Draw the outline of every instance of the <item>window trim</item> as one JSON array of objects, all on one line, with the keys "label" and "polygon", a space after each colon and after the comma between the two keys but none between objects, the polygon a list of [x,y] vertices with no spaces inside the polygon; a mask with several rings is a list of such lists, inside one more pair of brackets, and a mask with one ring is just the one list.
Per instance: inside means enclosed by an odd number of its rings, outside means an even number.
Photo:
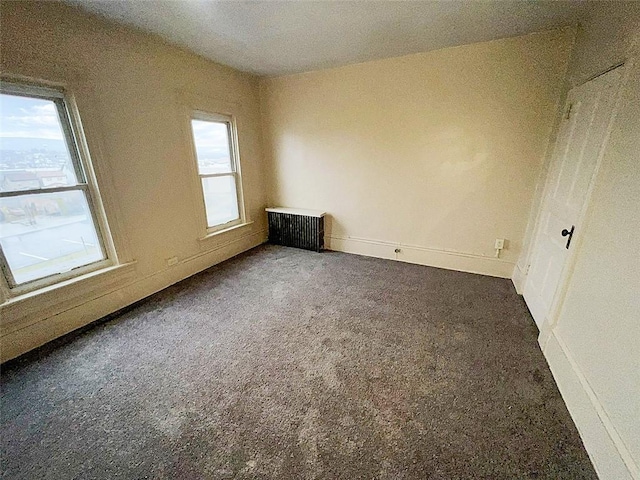
[{"label": "window trim", "polygon": [[[198,109],[192,109],[190,112],[188,126],[190,132],[193,162],[195,169],[196,176],[199,182],[200,187],[200,203],[202,207],[205,237],[231,229],[246,224],[245,206],[240,161],[236,119],[234,115],[209,112]],[[195,137],[192,120],[200,121],[222,123],[226,123],[229,144],[231,165],[231,172],[207,174],[200,174]],[[213,226],[208,225],[206,204],[202,179],[207,178],[225,177],[230,175],[234,178],[236,190],[236,201],[238,209],[238,218],[225,223]]]},{"label": "window trim", "polygon": [[0,192],[0,198],[30,195],[47,194],[68,191],[82,191],[93,222],[103,259],[62,272],[17,284],[2,249],[0,249],[0,269],[2,273],[0,280],[0,290],[5,301],[23,295],[107,268],[117,265],[117,258],[104,212],[90,161],[89,153],[81,126],[79,114],[73,97],[61,86],[54,86],[2,77],[0,81],[0,93],[17,96],[50,100],[55,104],[58,117],[76,178],[76,184],[62,187],[48,187],[6,192]]}]

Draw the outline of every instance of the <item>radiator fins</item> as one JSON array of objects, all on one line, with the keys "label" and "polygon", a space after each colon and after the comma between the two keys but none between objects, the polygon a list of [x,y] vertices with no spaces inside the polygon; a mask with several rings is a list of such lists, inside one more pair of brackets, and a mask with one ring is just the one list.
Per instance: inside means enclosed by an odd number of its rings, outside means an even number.
[{"label": "radiator fins", "polygon": [[273,212],[268,212],[269,243],[298,248],[320,252],[324,247],[324,217],[316,217]]}]

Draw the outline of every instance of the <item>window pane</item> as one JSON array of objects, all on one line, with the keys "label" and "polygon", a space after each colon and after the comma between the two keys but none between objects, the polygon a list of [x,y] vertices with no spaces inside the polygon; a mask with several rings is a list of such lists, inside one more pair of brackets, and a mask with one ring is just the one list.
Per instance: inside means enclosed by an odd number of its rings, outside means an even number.
[{"label": "window pane", "polygon": [[0,244],[16,283],[21,284],[105,259],[83,190],[54,193],[44,193],[0,198]]},{"label": "window pane", "polygon": [[196,120],[192,120],[192,125],[199,171],[200,174],[223,173],[227,173],[232,171],[231,155],[229,141],[228,124],[224,122],[220,122]]},{"label": "window pane", "polygon": [[60,122],[56,105],[50,100],[0,94],[0,191],[15,191],[72,185],[78,183]]},{"label": "window pane", "polygon": [[231,174],[230,176],[212,177],[202,179],[208,227],[213,227],[238,219],[239,215],[236,191],[235,177]]}]

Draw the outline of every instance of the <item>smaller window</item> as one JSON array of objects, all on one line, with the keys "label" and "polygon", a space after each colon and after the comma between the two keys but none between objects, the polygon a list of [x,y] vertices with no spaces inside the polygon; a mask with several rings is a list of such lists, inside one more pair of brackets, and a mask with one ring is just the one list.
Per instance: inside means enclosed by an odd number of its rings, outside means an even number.
[{"label": "smaller window", "polygon": [[242,222],[243,213],[240,176],[235,138],[234,124],[231,117],[219,115],[197,114],[192,117],[191,122],[198,172],[202,189],[205,207],[207,227],[210,232],[233,226]]}]

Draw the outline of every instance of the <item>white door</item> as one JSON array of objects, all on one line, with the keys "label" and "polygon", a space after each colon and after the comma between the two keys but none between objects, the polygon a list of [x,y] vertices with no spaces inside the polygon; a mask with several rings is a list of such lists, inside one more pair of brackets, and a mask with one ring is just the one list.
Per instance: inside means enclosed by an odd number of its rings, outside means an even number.
[{"label": "white door", "polygon": [[592,181],[607,139],[610,125],[614,110],[623,67],[618,67],[570,91],[549,171],[541,212],[538,218],[535,240],[533,244],[530,265],[523,293],[524,298],[537,325],[541,328],[546,319],[551,317],[559,297],[558,292],[565,277],[570,250],[575,244],[575,237],[580,230],[582,217]]}]

